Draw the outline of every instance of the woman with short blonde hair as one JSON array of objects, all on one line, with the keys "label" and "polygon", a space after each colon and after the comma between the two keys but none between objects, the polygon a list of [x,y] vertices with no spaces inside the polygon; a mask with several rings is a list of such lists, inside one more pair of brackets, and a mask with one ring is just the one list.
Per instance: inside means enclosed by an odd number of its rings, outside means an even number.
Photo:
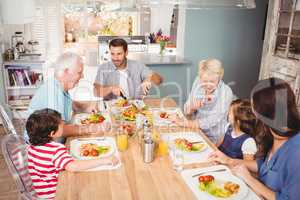
[{"label": "woman with short blonde hair", "polygon": [[183,121],[178,119],[174,121],[180,126],[190,127],[195,128],[200,128],[208,137],[212,142],[217,143],[222,139],[225,133],[225,129],[227,124],[227,115],[233,96],[231,88],[225,84],[222,80],[224,73],[224,69],[221,62],[219,60],[212,58],[208,58],[210,59],[203,60],[199,62],[199,73],[194,82],[189,96],[187,101],[184,106],[184,110],[185,114],[190,116],[192,120]]},{"label": "woman with short blonde hair", "polygon": [[219,76],[220,79],[222,79],[224,74],[224,69],[221,62],[218,59],[210,58],[209,59],[203,60],[199,62],[199,64],[198,70],[200,76],[202,73],[206,73],[211,75],[215,75]]}]

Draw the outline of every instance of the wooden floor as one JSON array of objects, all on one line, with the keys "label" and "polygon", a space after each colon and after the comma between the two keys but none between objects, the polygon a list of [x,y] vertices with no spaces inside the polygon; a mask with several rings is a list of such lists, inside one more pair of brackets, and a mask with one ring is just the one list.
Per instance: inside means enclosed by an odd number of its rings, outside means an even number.
[{"label": "wooden floor", "polygon": [[[2,154],[1,147],[0,150],[0,200],[14,200],[18,199],[18,194],[16,188],[16,186],[12,177],[8,170]],[[14,121],[15,128],[16,128],[18,133],[20,134],[23,133],[23,126],[20,124],[23,124],[19,121]],[[0,141],[5,134],[5,133],[3,128],[1,124],[0,126]]]}]

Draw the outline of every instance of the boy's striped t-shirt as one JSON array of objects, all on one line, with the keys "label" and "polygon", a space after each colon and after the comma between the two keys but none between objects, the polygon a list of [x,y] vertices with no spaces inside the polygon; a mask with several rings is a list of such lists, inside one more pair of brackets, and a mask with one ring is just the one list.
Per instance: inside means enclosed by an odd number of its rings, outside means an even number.
[{"label": "boy's striped t-shirt", "polygon": [[64,170],[67,165],[74,160],[68,153],[66,147],[62,144],[55,142],[50,142],[41,146],[36,146],[30,145],[28,149],[28,168],[33,184],[33,189],[36,191],[39,198],[49,199],[53,199],[55,196],[56,188],[58,180],[58,176],[60,171]]}]

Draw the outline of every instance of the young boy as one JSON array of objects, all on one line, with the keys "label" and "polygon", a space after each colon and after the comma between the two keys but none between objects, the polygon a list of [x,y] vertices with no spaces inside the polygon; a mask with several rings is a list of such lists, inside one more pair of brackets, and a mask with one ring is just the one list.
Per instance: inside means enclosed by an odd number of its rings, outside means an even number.
[{"label": "young boy", "polygon": [[36,191],[39,198],[48,199],[55,199],[56,186],[58,181],[58,176],[60,171],[65,170],[73,172],[93,168],[102,165],[115,165],[118,163],[118,159],[114,156],[106,159],[84,160],[74,160],[68,153],[66,148],[63,144],[55,142],[54,139],[60,137],[63,131],[63,122],[61,119],[61,115],[57,111],[49,109],[44,109],[33,112],[29,117],[26,124],[26,129],[29,135],[29,140],[31,144],[28,149],[28,168],[33,184],[33,189]]}]

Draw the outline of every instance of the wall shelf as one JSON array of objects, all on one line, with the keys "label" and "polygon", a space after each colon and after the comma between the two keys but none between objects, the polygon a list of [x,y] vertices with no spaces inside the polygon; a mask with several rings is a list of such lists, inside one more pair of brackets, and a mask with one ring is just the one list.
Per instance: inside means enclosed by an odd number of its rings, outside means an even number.
[{"label": "wall shelf", "polygon": [[44,63],[43,61],[31,61],[15,60],[17,61],[4,62],[2,66],[3,67],[4,83],[6,102],[13,110],[26,110],[29,104],[29,103],[35,92],[43,81],[44,77],[43,73]]}]

